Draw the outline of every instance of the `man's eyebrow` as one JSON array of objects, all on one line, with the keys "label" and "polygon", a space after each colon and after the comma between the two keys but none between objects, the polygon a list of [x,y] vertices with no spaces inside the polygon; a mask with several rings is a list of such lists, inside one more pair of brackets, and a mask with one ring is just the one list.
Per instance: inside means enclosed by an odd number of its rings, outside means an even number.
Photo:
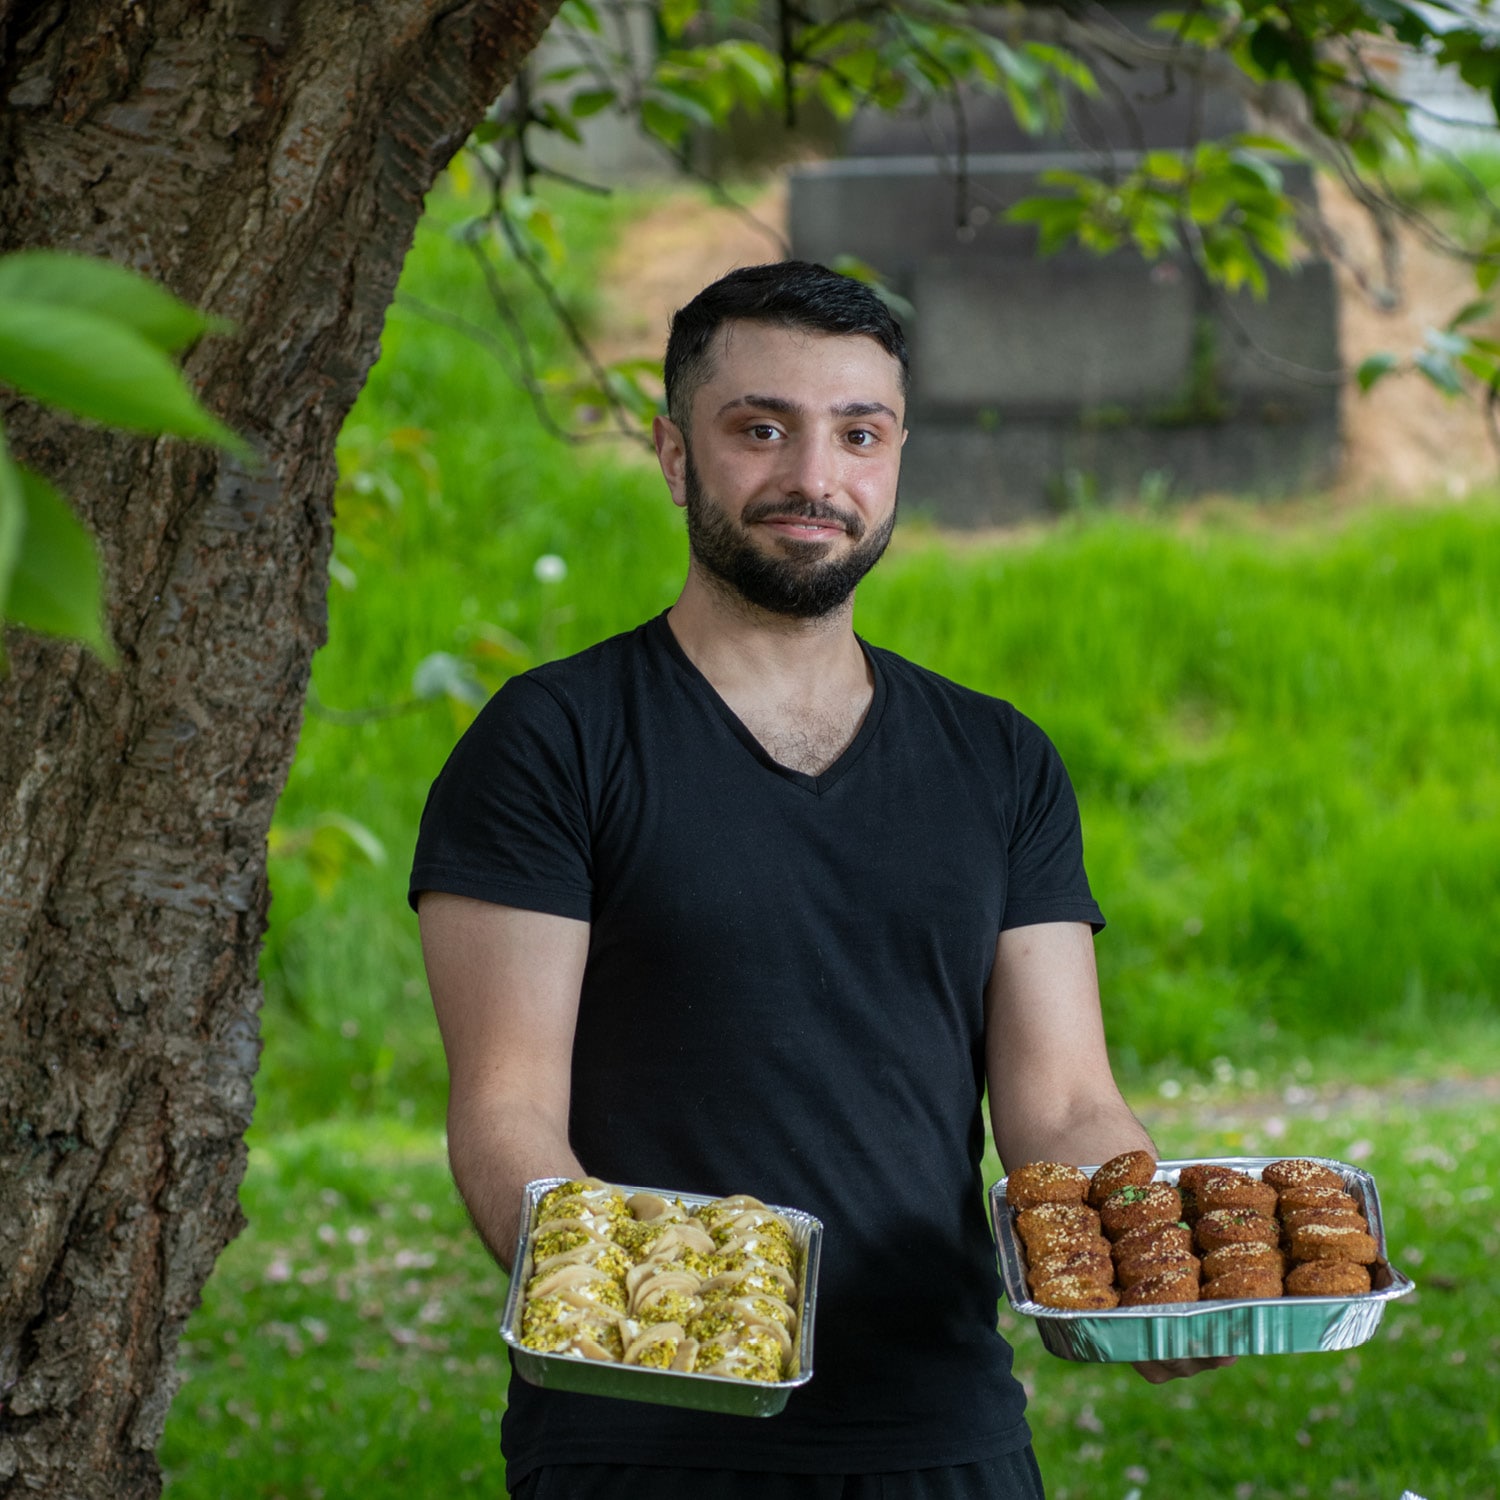
[{"label": "man's eyebrow", "polygon": [[833,409],[833,415],[841,417],[863,417],[879,415],[889,416],[893,421],[899,420],[896,413],[884,403],[872,401],[865,402],[852,402]]},{"label": "man's eyebrow", "polygon": [[[791,416],[801,415],[804,409],[800,404],[779,396],[754,394],[748,394],[731,399],[720,407],[716,415],[721,416],[735,408],[746,407]],[[841,418],[853,418],[884,415],[895,421],[900,421],[896,413],[886,404],[875,401],[855,401],[830,408],[831,415]]]},{"label": "man's eyebrow", "polygon": [[803,410],[799,404],[784,398],[771,395],[747,394],[729,400],[720,407],[716,415],[721,416],[730,411],[742,407],[746,407],[774,412],[785,415],[798,415]]}]

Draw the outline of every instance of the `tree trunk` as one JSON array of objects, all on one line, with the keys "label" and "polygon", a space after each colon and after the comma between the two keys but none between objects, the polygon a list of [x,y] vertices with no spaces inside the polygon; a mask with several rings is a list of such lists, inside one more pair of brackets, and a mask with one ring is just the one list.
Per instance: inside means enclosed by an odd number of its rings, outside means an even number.
[{"label": "tree trunk", "polygon": [[377,352],[383,316],[430,183],[539,38],[556,0],[0,0],[0,250],[43,245],[101,254],[139,269],[235,327],[200,344],[186,370],[208,406],[254,443],[262,461],[249,466],[174,440],[144,441],[100,432],[12,401],[2,407],[14,449],[72,499],[103,543],[118,669],[110,671],[77,647],[11,633],[0,710],[0,1494],[118,1500],[160,1492],[154,1451],[173,1392],[176,1344],[218,1254],[242,1224],[237,1203],[259,1046],[257,958],[267,910],[265,836],[296,745],[312,654],[324,638],[336,434]]}]

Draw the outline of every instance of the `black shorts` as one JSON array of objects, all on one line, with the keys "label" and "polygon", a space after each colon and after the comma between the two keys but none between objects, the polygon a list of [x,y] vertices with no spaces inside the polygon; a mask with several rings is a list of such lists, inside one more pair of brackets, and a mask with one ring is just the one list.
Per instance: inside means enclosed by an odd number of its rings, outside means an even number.
[{"label": "black shorts", "polygon": [[1044,1500],[1044,1489],[1033,1451],[1030,1447],[983,1462],[946,1467],[844,1475],[808,1475],[693,1468],[586,1464],[548,1466],[529,1473],[513,1491],[514,1500]]}]

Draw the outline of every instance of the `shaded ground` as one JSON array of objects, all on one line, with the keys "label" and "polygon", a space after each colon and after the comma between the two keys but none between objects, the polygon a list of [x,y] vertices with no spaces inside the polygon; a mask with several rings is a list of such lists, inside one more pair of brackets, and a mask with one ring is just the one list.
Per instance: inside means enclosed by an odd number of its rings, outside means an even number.
[{"label": "shaded ground", "polygon": [[[704,285],[734,267],[777,258],[786,230],[786,185],[780,180],[749,200],[750,214],[737,214],[691,195],[675,196],[637,222],[620,245],[606,273],[607,315],[601,342],[607,357],[659,357],[671,313]],[[1380,498],[1415,500],[1460,498],[1500,479],[1500,461],[1478,402],[1445,398],[1421,377],[1389,377],[1366,396],[1350,385],[1344,396],[1345,458],[1331,497],[1339,506]],[[1475,295],[1470,267],[1433,251],[1410,229],[1400,231],[1403,300],[1388,311],[1376,306],[1347,267],[1340,270],[1342,351],[1346,367],[1352,370],[1367,356],[1385,350],[1404,357],[1421,344],[1425,328],[1441,325]],[[1359,267],[1376,271],[1375,242],[1358,208],[1345,194],[1323,188],[1325,215]]]}]

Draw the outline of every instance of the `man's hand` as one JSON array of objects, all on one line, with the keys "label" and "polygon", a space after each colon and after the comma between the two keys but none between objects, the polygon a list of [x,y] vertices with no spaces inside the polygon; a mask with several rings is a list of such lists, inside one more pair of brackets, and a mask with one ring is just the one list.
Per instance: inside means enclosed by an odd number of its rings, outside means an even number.
[{"label": "man's hand", "polygon": [[1236,1363],[1237,1355],[1189,1359],[1133,1362],[1137,1372],[1150,1383],[1161,1384],[1175,1379],[1186,1378]]}]

